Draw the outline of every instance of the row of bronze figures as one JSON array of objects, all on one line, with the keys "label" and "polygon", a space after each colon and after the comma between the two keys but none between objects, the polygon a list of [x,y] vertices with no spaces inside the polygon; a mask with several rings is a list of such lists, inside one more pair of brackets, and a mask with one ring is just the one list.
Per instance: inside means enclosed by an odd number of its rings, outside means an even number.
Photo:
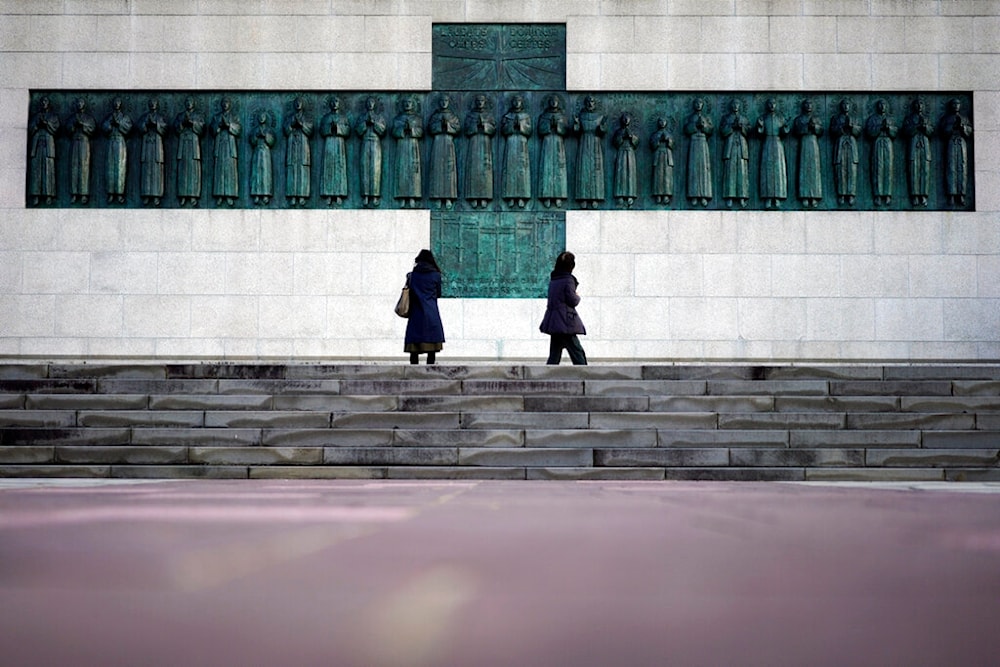
[{"label": "row of bronze figures", "polygon": [[[642,142],[633,114],[627,111],[610,121],[594,95],[584,96],[580,109],[572,116],[564,111],[559,95],[549,95],[537,120],[528,113],[523,95],[513,95],[499,122],[486,95],[475,95],[463,120],[452,109],[450,96],[441,94],[433,112],[424,120],[415,96],[402,97],[397,115],[387,122],[377,97],[366,98],[364,111],[352,119],[342,109],[339,97],[329,98],[329,109],[317,126],[299,97],[283,120],[285,196],[289,206],[306,206],[312,195],[312,135],[321,136],[320,197],[330,205],[342,205],[348,198],[348,140],[354,135],[360,142],[357,153],[361,205],[378,208],[382,198],[384,137],[394,139],[393,198],[404,208],[419,206],[424,197],[422,143],[429,140],[426,196],[437,208],[452,209],[460,195],[456,140],[463,135],[466,140],[462,195],[472,209],[489,207],[495,196],[493,137],[502,139],[499,195],[508,208],[523,209],[532,198],[530,137],[539,137],[536,198],[546,207],[562,208],[569,199],[566,138],[577,138],[573,197],[581,208],[599,208],[606,199],[605,142],[609,134],[614,153],[610,193],[619,207],[632,208],[640,194],[636,152]],[[876,102],[868,119],[858,119],[849,100],[843,99],[826,127],[814,111],[812,100],[802,100],[799,116],[788,120],[771,97],[757,119],[750,119],[735,98],[717,123],[721,149],[721,197],[729,208],[747,208],[751,198],[750,138],[761,140],[757,194],[765,208],[777,208],[788,198],[789,180],[784,142],[789,135],[798,140],[797,196],[804,208],[817,208],[823,198],[823,166],[819,138],[829,130],[834,184],[838,206],[855,207],[858,195],[859,138],[871,141],[870,185],[874,206],[889,206],[894,193],[894,154],[897,135],[905,139],[906,175],[912,207],[927,207],[934,179],[932,141],[937,136],[942,142],[944,189],[949,206],[964,207],[968,198],[970,124],[957,98],[950,99],[942,116],[935,123],[921,98],[914,99],[900,127],[883,99]],[[124,110],[121,97],[112,98],[109,112],[100,123],[91,115],[83,98],[74,100],[72,113],[62,121],[47,97],[42,97],[29,124],[28,194],[31,205],[51,204],[56,196],[56,136],[62,127],[70,141],[69,191],[72,203],[87,204],[90,199],[92,136],[106,136],[105,183],[108,204],[125,204],[129,155],[127,136],[139,134],[139,187],[142,204],[159,207],[165,195],[165,138],[170,131],[176,135],[175,182],[179,206],[197,206],[202,196],[202,137],[208,135],[212,148],[211,192],[218,206],[234,206],[239,198],[239,164],[243,124],[228,97],[220,98],[218,112],[207,119],[190,96],[171,123],[153,98],[137,122]],[[714,197],[710,136],[717,130],[702,98],[695,98],[679,129],[688,139],[685,167],[686,197],[693,207],[707,207]],[[275,195],[272,151],[278,142],[270,111],[255,112],[247,136],[251,150],[248,190],[253,204],[266,207]],[[648,191],[656,205],[669,205],[674,196],[675,121],[661,115],[647,141],[653,158]]]}]

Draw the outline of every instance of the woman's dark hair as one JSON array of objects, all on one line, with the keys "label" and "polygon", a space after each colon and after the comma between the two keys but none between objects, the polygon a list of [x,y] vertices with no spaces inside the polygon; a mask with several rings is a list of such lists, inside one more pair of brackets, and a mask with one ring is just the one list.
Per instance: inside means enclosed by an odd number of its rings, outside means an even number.
[{"label": "woman's dark hair", "polygon": [[441,270],[437,263],[433,254],[430,249],[421,249],[415,259],[415,263],[427,263],[440,273]]},{"label": "woman's dark hair", "polygon": [[564,251],[557,256],[555,263],[554,270],[559,271],[572,272],[575,267],[575,255],[569,251]]}]

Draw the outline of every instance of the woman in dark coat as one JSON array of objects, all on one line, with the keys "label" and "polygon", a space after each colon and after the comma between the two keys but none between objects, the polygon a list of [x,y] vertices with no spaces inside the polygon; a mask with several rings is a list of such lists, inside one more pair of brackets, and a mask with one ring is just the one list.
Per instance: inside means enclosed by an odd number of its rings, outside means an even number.
[{"label": "woman in dark coat", "polygon": [[436,352],[442,350],[445,339],[437,301],[441,294],[442,277],[441,272],[431,251],[423,248],[415,259],[415,265],[412,272],[406,276],[410,289],[410,308],[404,342],[404,351],[410,353],[410,364],[419,364],[419,353],[427,353],[427,364],[435,363]]},{"label": "woman in dark coat", "polygon": [[554,269],[550,275],[546,311],[539,331],[550,335],[550,350],[547,365],[559,365],[562,351],[566,349],[574,365],[587,365],[586,355],[578,338],[578,334],[586,335],[586,330],[575,309],[581,300],[576,291],[579,281],[571,274],[575,266],[575,256],[569,252],[562,252],[556,259]]}]

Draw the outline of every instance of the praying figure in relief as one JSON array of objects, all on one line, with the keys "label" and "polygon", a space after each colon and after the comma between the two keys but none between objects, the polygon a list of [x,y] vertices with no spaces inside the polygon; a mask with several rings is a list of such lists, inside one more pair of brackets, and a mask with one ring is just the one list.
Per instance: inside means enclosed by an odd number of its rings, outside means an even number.
[{"label": "praying figure in relief", "polygon": [[493,137],[496,133],[497,125],[489,106],[487,95],[477,94],[472,102],[472,108],[466,115],[464,123],[464,132],[467,138],[466,166],[464,187],[466,199],[473,209],[485,209],[493,199],[494,195]]}]

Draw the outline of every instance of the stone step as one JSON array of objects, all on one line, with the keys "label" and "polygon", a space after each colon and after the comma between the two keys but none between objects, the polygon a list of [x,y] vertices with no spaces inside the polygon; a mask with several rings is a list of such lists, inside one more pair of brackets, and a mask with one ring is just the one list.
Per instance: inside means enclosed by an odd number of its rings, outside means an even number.
[{"label": "stone step", "polygon": [[808,480],[813,479],[1000,480],[1000,365],[859,365],[773,366],[685,364],[571,367],[501,365],[413,366],[398,364],[142,364],[0,364],[0,475],[151,477],[336,477],[387,478]]}]

